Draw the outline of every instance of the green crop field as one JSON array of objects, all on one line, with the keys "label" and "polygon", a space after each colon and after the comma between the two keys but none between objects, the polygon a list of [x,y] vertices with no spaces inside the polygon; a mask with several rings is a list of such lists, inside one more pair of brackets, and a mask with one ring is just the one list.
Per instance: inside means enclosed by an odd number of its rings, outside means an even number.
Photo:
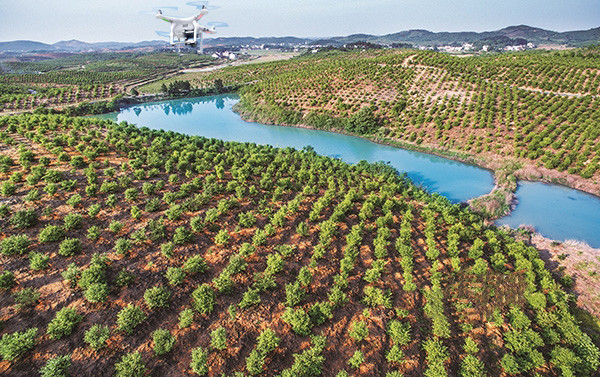
[{"label": "green crop field", "polygon": [[[383,376],[590,375],[598,371],[600,352],[573,316],[573,298],[547,270],[537,250],[503,230],[487,226],[479,215],[438,195],[425,193],[385,164],[349,164],[305,150],[284,149],[194,137],[94,119],[49,115],[21,115],[0,118],[0,318],[2,325],[0,373],[12,376],[57,375],[90,376],[198,375],[221,376]],[[440,78],[452,74],[441,68],[417,68],[431,54],[399,54],[354,55],[343,61],[324,56],[264,66],[279,73],[243,90],[244,105],[269,98],[260,115],[281,116],[314,107],[314,113],[354,118],[363,100],[375,107],[370,115],[389,119],[390,132],[404,133],[413,128],[429,129],[443,113],[457,117],[463,102],[442,95],[416,104],[410,93],[451,82]],[[493,117],[482,131],[494,133],[500,129],[499,118],[519,122],[497,102],[486,108],[486,117],[466,103],[464,125],[451,126],[463,130],[475,129],[475,119]],[[257,67],[248,66],[214,74],[232,80],[255,80]],[[595,99],[558,97],[557,101],[574,101],[577,116],[594,111]],[[500,84],[462,78],[453,86],[494,90]],[[418,105],[428,110],[424,123],[410,121]],[[535,120],[544,113],[548,101],[531,110]],[[521,107],[520,89],[505,100]],[[302,77],[310,64],[316,75]],[[591,116],[572,122],[583,127]],[[538,125],[556,122],[545,116]],[[351,73],[360,78],[348,84]],[[367,95],[357,87],[372,89]]]}]

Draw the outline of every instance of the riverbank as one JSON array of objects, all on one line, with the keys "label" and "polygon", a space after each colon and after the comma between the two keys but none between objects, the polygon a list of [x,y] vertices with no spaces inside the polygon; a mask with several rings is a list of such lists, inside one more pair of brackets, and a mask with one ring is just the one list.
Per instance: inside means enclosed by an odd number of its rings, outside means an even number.
[{"label": "riverbank", "polygon": [[467,153],[429,145],[424,145],[373,135],[359,135],[337,128],[322,129],[306,124],[284,124],[275,122],[271,119],[267,119],[245,109],[239,104],[234,106],[234,110],[245,121],[281,126],[327,131],[361,138],[376,143],[429,154],[445,158],[485,169],[493,172],[495,186],[489,193],[469,200],[468,203],[472,209],[486,217],[489,224],[494,220],[510,214],[517,205],[517,199],[515,193],[518,187],[517,180],[555,184],[586,192],[595,196],[599,196],[600,190],[600,185],[575,175],[551,170],[536,166],[530,162],[522,160],[502,158],[501,156],[472,155]]},{"label": "riverbank", "polygon": [[[582,242],[571,240],[560,242],[548,239],[537,233],[532,235],[529,243],[537,248],[548,269],[574,295],[577,306],[588,312],[596,318],[595,331],[598,332],[600,321],[600,249],[594,248]],[[587,322],[584,317],[579,320]]]}]

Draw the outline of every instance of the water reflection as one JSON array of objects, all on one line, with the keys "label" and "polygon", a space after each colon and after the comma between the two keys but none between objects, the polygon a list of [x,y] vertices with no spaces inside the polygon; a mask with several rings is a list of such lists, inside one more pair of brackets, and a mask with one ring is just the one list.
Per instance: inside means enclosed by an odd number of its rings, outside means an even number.
[{"label": "water reflection", "polygon": [[138,118],[143,111],[161,111],[166,115],[172,114],[180,116],[190,114],[196,105],[214,103],[216,109],[223,110],[225,107],[225,99],[228,95],[222,95],[218,96],[211,96],[191,99],[184,99],[152,103],[146,103],[122,109],[121,112],[133,112]]}]

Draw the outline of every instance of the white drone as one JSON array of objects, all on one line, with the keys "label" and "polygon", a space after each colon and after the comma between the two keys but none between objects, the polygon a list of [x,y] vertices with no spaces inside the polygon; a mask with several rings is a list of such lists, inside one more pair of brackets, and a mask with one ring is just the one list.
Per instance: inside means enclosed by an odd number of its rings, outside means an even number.
[{"label": "white drone", "polygon": [[[167,16],[163,15],[161,10],[157,11],[156,18],[163,20],[171,24],[169,36],[171,45],[176,45],[180,47],[183,39],[185,45],[192,47],[196,47],[199,39],[200,45],[199,49],[202,54],[203,50],[203,33],[216,34],[215,25],[209,27],[199,24],[198,21],[209,12],[205,5],[202,5],[200,13],[195,16],[182,18]],[[176,37],[178,41],[174,41]]]}]

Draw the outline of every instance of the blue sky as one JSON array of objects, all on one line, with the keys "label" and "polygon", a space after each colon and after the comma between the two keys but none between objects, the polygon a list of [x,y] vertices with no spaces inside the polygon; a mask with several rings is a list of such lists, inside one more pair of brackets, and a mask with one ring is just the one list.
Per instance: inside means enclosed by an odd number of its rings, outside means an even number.
[{"label": "blue sky", "polygon": [[[434,31],[478,31],[495,30],[512,25],[524,24],[557,31],[587,29],[600,26],[600,0],[506,0],[500,1],[478,0],[304,0],[214,0],[209,4],[221,7],[210,11],[203,21],[225,21],[231,26],[219,30],[218,36],[281,36],[318,37],[364,33],[381,35],[410,29],[426,29]],[[153,7],[177,7],[177,10],[165,9],[164,13],[177,16],[188,16],[197,13],[196,9],[182,1],[130,0],[40,0],[30,1],[0,0],[0,41],[26,39],[52,43],[62,40],[76,39],[88,42],[111,41],[137,41],[159,39],[154,30],[167,30],[168,25],[141,11],[152,11]]]}]

